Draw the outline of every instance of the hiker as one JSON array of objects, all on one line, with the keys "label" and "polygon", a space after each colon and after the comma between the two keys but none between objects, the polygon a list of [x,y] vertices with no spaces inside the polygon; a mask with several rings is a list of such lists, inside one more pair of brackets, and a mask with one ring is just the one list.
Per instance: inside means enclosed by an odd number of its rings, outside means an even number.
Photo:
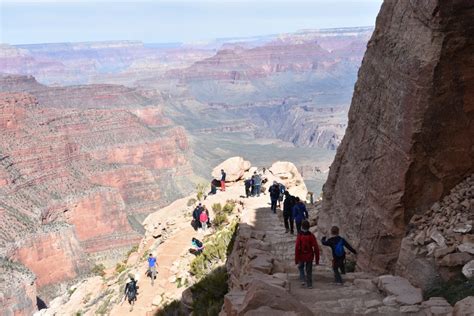
[{"label": "hiker", "polygon": [[298,266],[302,286],[306,286],[308,288],[312,288],[312,269],[313,259],[318,266],[320,257],[319,250],[316,238],[313,233],[309,232],[310,225],[308,221],[304,220],[301,224],[301,231],[298,235],[296,240],[295,249],[295,262]]},{"label": "hiker", "polygon": [[333,268],[335,279],[336,284],[344,284],[342,279],[341,274],[345,274],[345,248],[346,248],[353,253],[358,254],[345,239],[339,236],[339,229],[336,225],[331,228],[331,233],[332,237],[328,239],[324,236],[322,239],[322,243],[323,245],[331,247],[333,259]]},{"label": "hiker", "polygon": [[283,184],[279,183],[278,182],[279,188],[279,192],[278,203],[278,207],[281,208],[281,202],[283,201],[285,190],[286,192],[286,188]]},{"label": "hiker", "polygon": [[199,215],[199,219],[202,230],[204,233],[207,229],[207,226],[209,218],[208,213],[208,212],[205,206],[204,207],[201,211]]},{"label": "hiker", "polygon": [[156,278],[157,273],[156,266],[157,266],[156,257],[154,257],[150,252],[148,259],[148,264],[147,277],[148,275],[151,279],[151,285],[154,286],[154,281]]},{"label": "hiker", "polygon": [[301,231],[301,227],[302,221],[308,218],[308,212],[307,212],[305,204],[301,201],[299,197],[295,197],[296,202],[292,209],[292,213],[296,226],[297,232],[300,233]]},{"label": "hiker", "polygon": [[200,228],[202,227],[200,221],[200,217],[202,210],[202,205],[200,202],[197,207],[194,210],[192,215],[193,217],[193,223],[194,223],[193,227],[194,227],[196,231]]},{"label": "hiker", "polygon": [[285,229],[285,233],[287,233],[290,231],[291,234],[294,234],[294,220],[292,210],[296,202],[296,198],[293,196],[287,191],[284,192],[285,198],[283,204],[283,213]]},{"label": "hiker", "polygon": [[125,297],[128,301],[131,306],[129,311],[133,311],[133,307],[135,302],[137,299],[137,288],[138,290],[137,282],[133,274],[129,274],[129,279],[125,287]]},{"label": "hiker", "polygon": [[261,188],[262,181],[260,175],[259,176],[255,170],[253,177],[254,183],[253,189],[254,189],[253,195],[258,197],[260,196]]},{"label": "hiker", "polygon": [[221,186],[221,191],[225,191],[225,184],[226,178],[226,174],[222,168],[221,170],[221,182],[220,180]]},{"label": "hiker", "polygon": [[190,250],[188,251],[196,256],[201,254],[204,248],[204,246],[202,242],[195,238],[192,238],[192,248],[188,249]]},{"label": "hiker", "polygon": [[217,193],[217,186],[220,186],[220,182],[218,180],[214,179],[211,182],[211,189],[209,193],[207,194],[209,195],[213,195]]},{"label": "hiker", "polygon": [[207,228],[211,227],[211,222],[210,218],[209,211],[207,208],[207,206],[204,206],[204,211],[206,214],[208,218],[207,223]]},{"label": "hiker", "polygon": [[251,178],[249,179],[248,179],[244,181],[245,191],[246,196],[248,199],[250,195],[251,197],[252,192],[251,192],[253,180]]},{"label": "hiker", "polygon": [[268,190],[270,194],[271,206],[271,210],[274,212],[272,213],[276,213],[277,202],[280,194],[280,189],[278,184],[275,180]]}]

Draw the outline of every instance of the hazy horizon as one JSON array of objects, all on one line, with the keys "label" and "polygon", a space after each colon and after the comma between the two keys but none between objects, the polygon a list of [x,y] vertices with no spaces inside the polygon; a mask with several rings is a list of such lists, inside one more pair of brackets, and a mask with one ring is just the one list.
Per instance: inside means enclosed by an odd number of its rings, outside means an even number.
[{"label": "hazy horizon", "polygon": [[198,1],[143,1],[133,2],[127,1],[93,0],[74,1],[64,0],[3,0],[0,5],[1,15],[0,42],[13,45],[55,43],[65,43],[127,40],[148,43],[187,43],[202,42],[218,39],[264,36],[274,34],[291,33],[306,29],[324,29],[329,28],[373,26],[382,0],[301,0],[292,2],[280,0]]}]

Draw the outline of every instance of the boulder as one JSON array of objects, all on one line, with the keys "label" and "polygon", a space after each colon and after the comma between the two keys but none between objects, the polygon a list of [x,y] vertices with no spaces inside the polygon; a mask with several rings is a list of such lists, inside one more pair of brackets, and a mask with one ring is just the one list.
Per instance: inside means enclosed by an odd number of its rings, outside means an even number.
[{"label": "boulder", "polygon": [[442,297],[432,297],[428,300],[423,302],[421,306],[425,308],[425,312],[429,315],[451,315],[451,314],[453,310],[452,306]]},{"label": "boulder", "polygon": [[451,246],[451,247],[440,248],[435,250],[434,253],[435,258],[439,258],[451,253],[452,253],[457,250],[455,246]]},{"label": "boulder", "polygon": [[446,241],[444,237],[438,230],[435,230],[430,234],[430,238],[434,241],[435,241],[438,246],[441,247],[446,247]]},{"label": "boulder", "polygon": [[472,243],[464,243],[460,245],[457,248],[460,252],[464,252],[472,254],[474,254],[474,244]]},{"label": "boulder", "polygon": [[269,307],[265,306],[263,306],[255,310],[252,310],[246,313],[245,316],[260,316],[264,315],[281,316],[295,316],[299,315],[295,312],[291,311],[284,311],[273,309]]},{"label": "boulder", "polygon": [[246,161],[241,157],[236,156],[228,159],[223,162],[213,169],[212,173],[212,177],[219,180],[221,179],[221,169],[225,170],[226,176],[226,182],[233,182],[238,180],[242,178],[245,172],[245,171],[249,170],[250,166],[251,166],[250,162]]},{"label": "boulder", "polygon": [[465,264],[470,261],[472,258],[471,254],[465,253],[452,253],[445,256],[440,260],[439,264],[440,266],[451,267],[460,266]]},{"label": "boulder", "polygon": [[462,271],[463,275],[467,278],[470,279],[474,278],[474,260],[472,260],[463,266]]},{"label": "boulder", "polygon": [[379,289],[388,295],[395,296],[397,302],[403,305],[412,305],[420,303],[423,301],[422,293],[421,289],[413,287],[407,279],[397,276],[387,275],[383,275],[378,278],[377,284]]},{"label": "boulder", "polygon": [[269,170],[276,177],[280,179],[277,181],[283,183],[291,194],[300,197],[300,199],[305,200],[308,191],[306,187],[302,176],[293,163],[284,161],[278,161],[271,166]]},{"label": "boulder", "polygon": [[314,314],[304,305],[300,303],[284,289],[278,286],[272,285],[257,279],[256,279],[251,282],[248,288],[247,292],[241,306],[238,311],[237,315],[240,316],[247,315],[248,312],[256,310],[264,306],[271,309],[288,312],[293,312],[297,315],[306,316],[310,316]]},{"label": "boulder", "polygon": [[459,224],[461,225],[457,225],[453,230],[454,232],[459,233],[466,234],[464,233],[469,233],[472,229],[472,225],[468,224]]},{"label": "boulder", "polygon": [[353,282],[355,286],[361,289],[367,290],[371,292],[376,290],[376,287],[372,280],[368,279],[355,279]]},{"label": "boulder", "polygon": [[474,315],[474,296],[469,296],[459,301],[455,304],[453,312],[453,316],[461,316]]}]

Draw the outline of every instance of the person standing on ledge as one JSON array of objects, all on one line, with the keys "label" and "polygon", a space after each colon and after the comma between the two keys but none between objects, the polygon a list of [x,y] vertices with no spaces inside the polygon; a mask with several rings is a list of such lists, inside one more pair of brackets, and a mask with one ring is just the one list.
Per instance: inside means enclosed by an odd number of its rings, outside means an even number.
[{"label": "person standing on ledge", "polygon": [[221,171],[221,191],[225,191],[225,184],[226,178],[226,174],[222,168]]},{"label": "person standing on ledge", "polygon": [[256,171],[255,170],[253,178],[254,180],[254,196],[255,194],[258,198],[260,196],[262,180],[259,174],[258,175]]},{"label": "person standing on ledge", "polygon": [[295,251],[295,262],[298,266],[300,276],[300,280],[303,287],[312,288],[312,268],[313,260],[315,260],[316,264],[319,264],[320,253],[316,238],[313,233],[309,232],[310,225],[308,221],[304,220],[301,224],[301,231],[298,235],[296,240]]},{"label": "person standing on ledge", "polygon": [[322,243],[323,245],[331,247],[333,259],[333,268],[335,279],[336,284],[342,285],[343,281],[341,275],[341,274],[345,274],[345,257],[346,257],[344,248],[346,248],[353,253],[358,254],[345,239],[339,236],[339,229],[336,225],[331,228],[331,233],[332,237],[328,239],[324,236],[322,239]]},{"label": "person standing on ledge", "polygon": [[301,231],[301,225],[303,221],[304,220],[309,218],[308,213],[305,204],[301,201],[299,197],[296,197],[296,203],[293,207],[292,212],[294,220],[296,225],[297,231],[299,234]]}]

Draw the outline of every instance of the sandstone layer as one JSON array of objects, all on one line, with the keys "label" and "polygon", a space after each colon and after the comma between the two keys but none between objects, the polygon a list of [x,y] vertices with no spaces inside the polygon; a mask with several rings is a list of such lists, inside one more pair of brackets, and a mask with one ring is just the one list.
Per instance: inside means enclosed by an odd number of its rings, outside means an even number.
[{"label": "sandstone layer", "polygon": [[471,1],[435,1],[421,2],[386,0],[383,5],[361,67],[351,105],[348,128],[330,171],[328,180],[324,188],[324,199],[320,227],[325,230],[336,223],[359,250],[358,267],[380,272],[393,270],[399,253],[401,241],[412,216],[429,207],[474,170],[474,88],[474,73],[473,69],[474,39],[470,34],[474,31],[474,13]]},{"label": "sandstone layer", "polygon": [[111,85],[50,88],[37,84],[34,78],[17,76],[1,76],[0,91],[10,90],[17,91],[0,93],[0,222],[0,255],[19,261],[36,274],[39,291],[43,299],[48,300],[58,291],[64,290],[65,284],[89,272],[93,264],[88,258],[102,262],[112,262],[139,242],[144,231],[141,222],[148,215],[170,201],[189,191],[193,184],[187,179],[192,173],[187,159],[189,147],[184,129],[176,125],[165,116],[154,98],[142,91]]}]

